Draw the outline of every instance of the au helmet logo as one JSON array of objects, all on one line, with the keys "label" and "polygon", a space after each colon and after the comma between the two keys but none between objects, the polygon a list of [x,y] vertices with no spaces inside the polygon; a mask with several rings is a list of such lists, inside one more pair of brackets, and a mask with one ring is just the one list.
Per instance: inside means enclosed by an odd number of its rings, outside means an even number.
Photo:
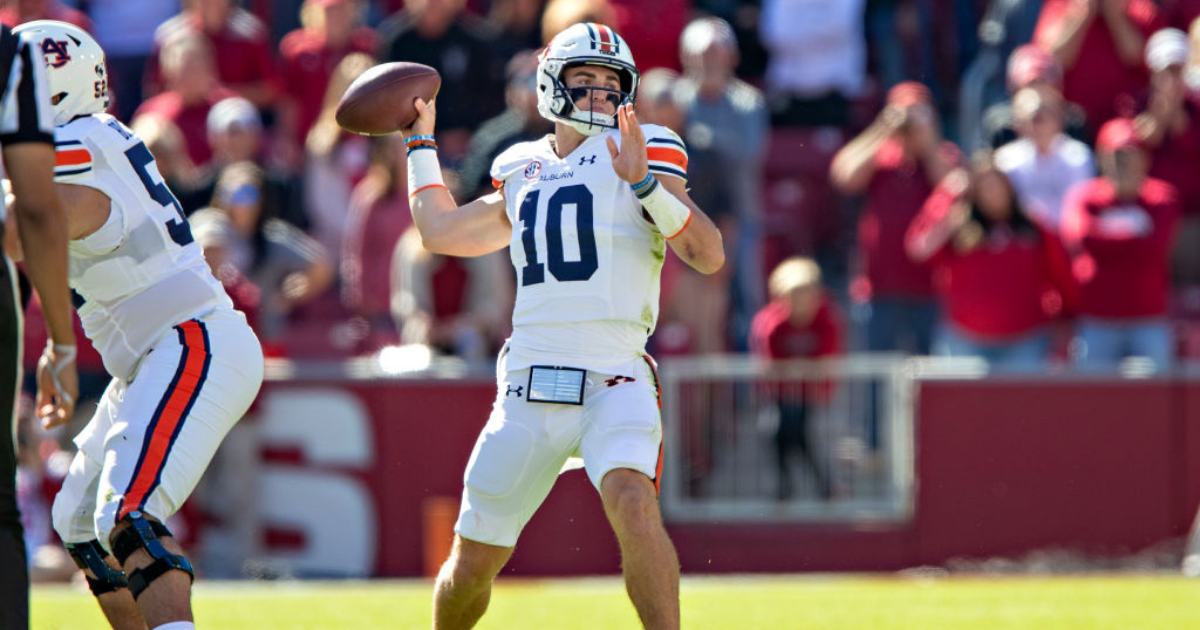
[{"label": "au helmet logo", "polygon": [[48,66],[55,68],[60,68],[68,63],[71,59],[67,46],[68,42],[64,40],[56,40],[48,37],[42,40],[41,48]]},{"label": "au helmet logo", "polygon": [[529,163],[524,170],[524,175],[526,179],[532,179],[538,176],[541,170],[541,162],[536,160]]}]

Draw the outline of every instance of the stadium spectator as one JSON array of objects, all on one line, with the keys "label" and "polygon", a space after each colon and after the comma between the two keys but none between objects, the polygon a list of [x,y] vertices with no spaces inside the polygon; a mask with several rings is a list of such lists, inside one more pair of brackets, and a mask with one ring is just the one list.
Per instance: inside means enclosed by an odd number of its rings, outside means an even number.
[{"label": "stadium spectator", "polygon": [[958,152],[949,142],[943,142],[928,88],[914,82],[904,82],[890,89],[887,105],[868,128],[839,151],[832,162],[830,173],[833,185],[846,195],[866,194],[865,207],[858,224],[858,277],[852,282],[851,297],[857,303],[856,318],[865,330],[865,349],[874,352],[899,350],[919,354],[929,354],[937,310],[930,270],[910,260],[904,248],[905,232],[933,189],[958,161]]},{"label": "stadium spectator", "polygon": [[549,0],[542,16],[541,31],[543,44],[548,43],[553,37],[566,28],[576,23],[585,22],[612,24],[616,23],[616,12],[608,0]]},{"label": "stadium spectator", "polygon": [[1188,40],[1186,34],[1176,29],[1163,29],[1152,36],[1147,44],[1145,58],[1147,67],[1152,73],[1148,107],[1136,120],[1139,137],[1149,154],[1150,164],[1149,176],[1167,182],[1176,188],[1183,214],[1179,227],[1179,233],[1172,255],[1172,274],[1177,285],[1191,285],[1200,284],[1200,233],[1200,150],[1200,109],[1190,97],[1183,71],[1188,57]]},{"label": "stadium spectator", "polygon": [[187,214],[206,206],[211,196],[211,187],[204,187],[206,172],[196,168],[187,152],[187,143],[181,131],[171,120],[158,115],[146,115],[135,118],[130,127],[143,141],[154,156],[160,173],[168,187],[176,196]]},{"label": "stadium spectator", "polygon": [[660,67],[648,71],[642,75],[639,85],[637,104],[637,112],[640,119],[648,123],[662,125],[682,136],[685,132],[685,114],[677,98],[676,90],[681,77],[676,71]]},{"label": "stadium spectator", "polygon": [[390,314],[390,268],[394,249],[402,234],[412,223],[408,200],[405,150],[402,138],[397,135],[371,138],[371,161],[366,175],[352,193],[339,265],[342,303],[350,312],[366,321],[373,331],[393,331],[393,321]]},{"label": "stadium spectator", "polygon": [[[274,107],[279,88],[273,49],[266,27],[252,14],[244,9],[234,6],[236,0],[187,0],[181,13],[159,25],[154,34],[155,48],[160,51],[174,39],[182,37],[199,37],[207,41],[212,51],[217,80],[265,111]],[[166,84],[169,90],[170,80],[156,62],[161,61],[160,57],[151,55],[147,75],[147,94],[155,94]]]},{"label": "stadium spectator", "polygon": [[83,12],[65,5],[59,0],[9,0],[4,7],[0,8],[0,23],[7,25],[11,28],[24,23],[37,20],[52,20],[70,23],[86,31],[93,31],[92,20]]},{"label": "stadium spectator", "polygon": [[[1069,136],[1081,140],[1090,138],[1086,125],[1086,113],[1078,104],[1065,102],[1062,97],[1062,67],[1055,58],[1043,49],[1033,44],[1027,44],[1017,48],[1008,59],[1006,74],[1006,85],[1011,98],[1025,88],[1035,88],[1043,92],[1053,92],[1057,95],[1047,97],[1061,102],[1063,131]],[[1017,139],[1019,135],[1014,115],[1013,101],[1008,99],[987,108],[981,121],[984,137],[988,139],[992,148],[996,149]]]},{"label": "stadium spectator", "polygon": [[1168,260],[1180,209],[1177,193],[1169,183],[1147,177],[1148,157],[1131,120],[1115,119],[1101,127],[1096,143],[1101,176],[1078,185],[1069,195],[1064,208],[1062,231],[1064,241],[1074,258],[1072,268],[1081,289],[1078,335],[1073,350],[1077,364],[1088,369],[1108,369],[1128,355],[1150,358],[1159,370],[1171,366],[1174,356],[1172,333],[1166,318],[1169,281]]},{"label": "stadium spectator", "polygon": [[503,46],[508,49],[504,56],[513,55],[522,50],[537,50],[542,46],[541,33],[541,22],[545,0],[492,0],[487,19],[498,31]]},{"label": "stadium spectator", "polygon": [[483,19],[464,11],[464,0],[407,0],[404,9],[380,25],[381,43],[379,56],[382,61],[402,61],[422,63],[437,68],[442,80],[438,102],[451,103],[438,112],[443,127],[439,132],[438,141],[442,154],[449,164],[457,164],[465,155],[472,131],[484,121],[500,113],[503,102],[505,59],[495,30]]},{"label": "stadium spectator", "polygon": [[1130,115],[1134,106],[1133,98],[1145,87],[1148,78],[1142,64],[1142,54],[1146,38],[1163,26],[1162,16],[1153,0],[1045,0],[1034,36],[1034,43],[1051,52],[1064,68],[1063,93],[1067,101],[1079,104],[1085,112],[1088,129],[1094,131],[1102,123],[1117,115]]},{"label": "stadium spectator", "polygon": [[328,85],[337,65],[347,55],[354,52],[373,54],[378,44],[375,31],[360,22],[364,7],[362,0],[305,0],[301,10],[302,27],[285,35],[280,43],[281,78],[286,105],[281,110],[279,135],[286,138],[289,146],[301,146],[320,113]]},{"label": "stadium spectator", "polygon": [[93,34],[106,51],[110,95],[116,116],[127,123],[131,120],[134,112],[143,100],[143,82],[151,57],[155,54],[154,33],[157,27],[179,11],[179,0],[89,0],[86,5],[94,23]]},{"label": "stadium spectator", "polygon": [[[689,147],[688,171],[692,198],[702,207],[709,209],[710,217],[718,226],[731,254],[721,272],[707,276],[686,268],[682,274],[693,276],[705,284],[698,289],[710,296],[729,295],[733,330],[722,327],[714,331],[719,340],[736,340],[738,348],[747,335],[752,316],[764,304],[762,262],[762,200],[763,164],[769,120],[762,92],[733,76],[738,63],[738,47],[733,30],[728,23],[717,18],[701,18],[689,23],[680,40],[680,56],[685,72],[675,88],[675,97],[685,116],[684,140]],[[726,348],[723,344],[709,350],[720,351]]]},{"label": "stadium spectator", "polygon": [[848,0],[832,3],[821,0],[765,0],[760,19],[760,36],[770,55],[765,77],[773,124],[791,126],[847,126],[849,100],[859,96],[863,90],[866,77],[866,44],[863,31],[865,0]]},{"label": "stadium spectator", "polygon": [[935,345],[936,353],[945,356],[972,356],[985,358],[994,370],[1033,370],[1043,366],[1051,343],[1046,323],[1074,307],[1077,293],[1065,250],[1056,234],[1027,213],[1004,173],[985,152],[976,156],[969,172],[965,169],[953,170],[932,194],[908,230],[905,247],[913,260],[935,264],[943,315]]},{"label": "stadium spectator", "polygon": [[235,94],[218,82],[213,61],[213,50],[208,41],[198,36],[172,38],[160,51],[161,65],[167,89],[142,103],[134,113],[134,121],[145,115],[159,116],[173,123],[183,135],[188,157],[197,168],[207,167],[212,157],[212,148],[207,139],[207,119],[210,111],[216,103]]},{"label": "stadium spectator", "polygon": [[483,123],[472,135],[468,149],[459,172],[463,192],[473,197],[494,190],[488,170],[495,157],[513,144],[538,139],[553,131],[553,126],[537,112],[536,76],[537,59],[535,50],[518,52],[510,59],[506,69],[507,86],[505,91],[506,109],[499,115]]},{"label": "stadium spectator", "polygon": [[688,21],[692,0],[609,0],[615,14],[615,22],[608,22],[628,42],[632,49],[638,51],[638,65],[644,70],[660,67],[679,70],[680,66],[677,44]]},{"label": "stadium spectator", "polygon": [[1064,131],[1064,104],[1059,93],[1049,86],[1025,87],[1013,97],[1013,112],[1015,125],[1020,137],[997,150],[995,154],[995,164],[1007,177],[1025,215],[1057,235],[1061,219],[1063,199],[1072,186],[1096,175],[1091,149],[1083,143],[1066,135]]},{"label": "stadium spectator", "polygon": [[508,315],[513,302],[512,276],[505,268],[506,254],[502,251],[479,257],[464,258],[434,254],[424,249],[420,235],[414,226],[407,230],[396,244],[391,269],[392,276],[391,309],[403,344],[425,344],[440,353],[457,356],[472,362],[486,362],[509,332]]},{"label": "stadium spectator", "polygon": [[351,53],[340,62],[330,80],[321,111],[306,140],[306,163],[303,190],[304,213],[317,240],[331,253],[340,250],[346,219],[346,212],[354,186],[365,176],[369,160],[369,143],[367,138],[343,131],[336,122],[336,107],[341,97],[354,78],[366,71],[374,64],[373,58],[361,53]]},{"label": "stadium spectator", "polygon": [[297,307],[321,295],[335,280],[335,270],[329,257],[320,244],[293,226],[277,218],[273,213],[275,208],[262,169],[251,163],[242,162],[228,166],[222,170],[217,182],[212,203],[214,209],[227,215],[236,236],[229,249],[228,260],[261,290],[259,334],[269,355],[285,351],[276,344],[285,332],[289,314]]},{"label": "stadium spectator", "polygon": [[[842,323],[837,308],[822,287],[820,269],[813,260],[805,258],[791,258],[780,263],[772,272],[768,281],[771,300],[753,319],[749,341],[751,353],[773,360],[805,358],[812,359],[837,356],[843,354]],[[777,495],[780,500],[791,498],[794,493],[790,461],[793,452],[797,453],[813,478],[819,497],[829,498],[832,492],[830,477],[824,465],[818,461],[810,437],[810,419],[818,408],[826,406],[829,401],[829,385],[820,383],[784,381],[774,392],[779,415],[774,441],[778,478]]]}]

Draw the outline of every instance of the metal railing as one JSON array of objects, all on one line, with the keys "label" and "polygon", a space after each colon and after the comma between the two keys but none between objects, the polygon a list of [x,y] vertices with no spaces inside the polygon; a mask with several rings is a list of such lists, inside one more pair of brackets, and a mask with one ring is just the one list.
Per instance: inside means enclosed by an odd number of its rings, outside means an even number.
[{"label": "metal railing", "polygon": [[665,518],[671,521],[784,522],[831,522],[835,521],[904,522],[912,515],[914,480],[913,439],[916,379],[943,376],[966,378],[986,375],[986,364],[973,360],[939,360],[883,355],[857,355],[842,359],[769,361],[741,355],[665,360],[661,367],[665,442],[662,499]]}]

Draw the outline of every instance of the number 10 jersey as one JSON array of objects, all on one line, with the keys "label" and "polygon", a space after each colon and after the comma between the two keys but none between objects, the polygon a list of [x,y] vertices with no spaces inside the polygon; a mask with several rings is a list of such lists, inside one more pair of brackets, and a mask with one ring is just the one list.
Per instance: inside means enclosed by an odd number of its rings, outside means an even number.
[{"label": "number 10 jersey", "polygon": [[111,199],[110,217],[97,231],[69,243],[69,285],[85,302],[77,309],[85,332],[101,356],[106,369],[114,378],[131,379],[142,356],[172,327],[221,306],[233,307],[221,284],[213,277],[177,200],[165,184],[145,143],[124,125],[104,113],[78,118],[56,129],[55,181],[59,183],[92,187]]},{"label": "number 10 jersey", "polygon": [[[620,146],[620,133],[613,130],[588,138],[568,156],[559,158],[548,138],[515,145],[496,157],[491,170],[492,181],[506,196],[506,213],[514,229],[509,248],[517,285],[508,369],[517,369],[544,363],[605,371],[638,359],[656,323],[659,308],[660,276],[666,249],[665,239],[645,215],[629,184],[615,174],[606,141],[610,137]],[[686,178],[686,149],[677,135],[658,125],[644,125],[651,174]]]}]

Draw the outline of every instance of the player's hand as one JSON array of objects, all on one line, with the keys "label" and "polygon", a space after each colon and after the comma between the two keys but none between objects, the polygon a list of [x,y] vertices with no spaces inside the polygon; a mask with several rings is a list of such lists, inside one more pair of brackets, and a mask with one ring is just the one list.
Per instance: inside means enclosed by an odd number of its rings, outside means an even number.
[{"label": "player's hand", "polygon": [[402,130],[401,133],[406,138],[416,135],[434,135],[436,116],[436,98],[426,102],[419,98],[414,98],[414,107],[418,113],[418,117],[411,126]]},{"label": "player's hand", "polygon": [[636,184],[644,180],[648,172],[648,161],[645,137],[636,118],[632,105],[625,105],[617,109],[618,126],[621,136],[621,145],[619,151],[614,140],[610,136],[606,139],[614,170],[620,178],[631,184]]},{"label": "player's hand", "polygon": [[49,342],[37,365],[37,382],[38,388],[35,407],[39,418],[46,430],[69,422],[72,417],[79,390],[75,350],[74,346],[57,346]]}]

